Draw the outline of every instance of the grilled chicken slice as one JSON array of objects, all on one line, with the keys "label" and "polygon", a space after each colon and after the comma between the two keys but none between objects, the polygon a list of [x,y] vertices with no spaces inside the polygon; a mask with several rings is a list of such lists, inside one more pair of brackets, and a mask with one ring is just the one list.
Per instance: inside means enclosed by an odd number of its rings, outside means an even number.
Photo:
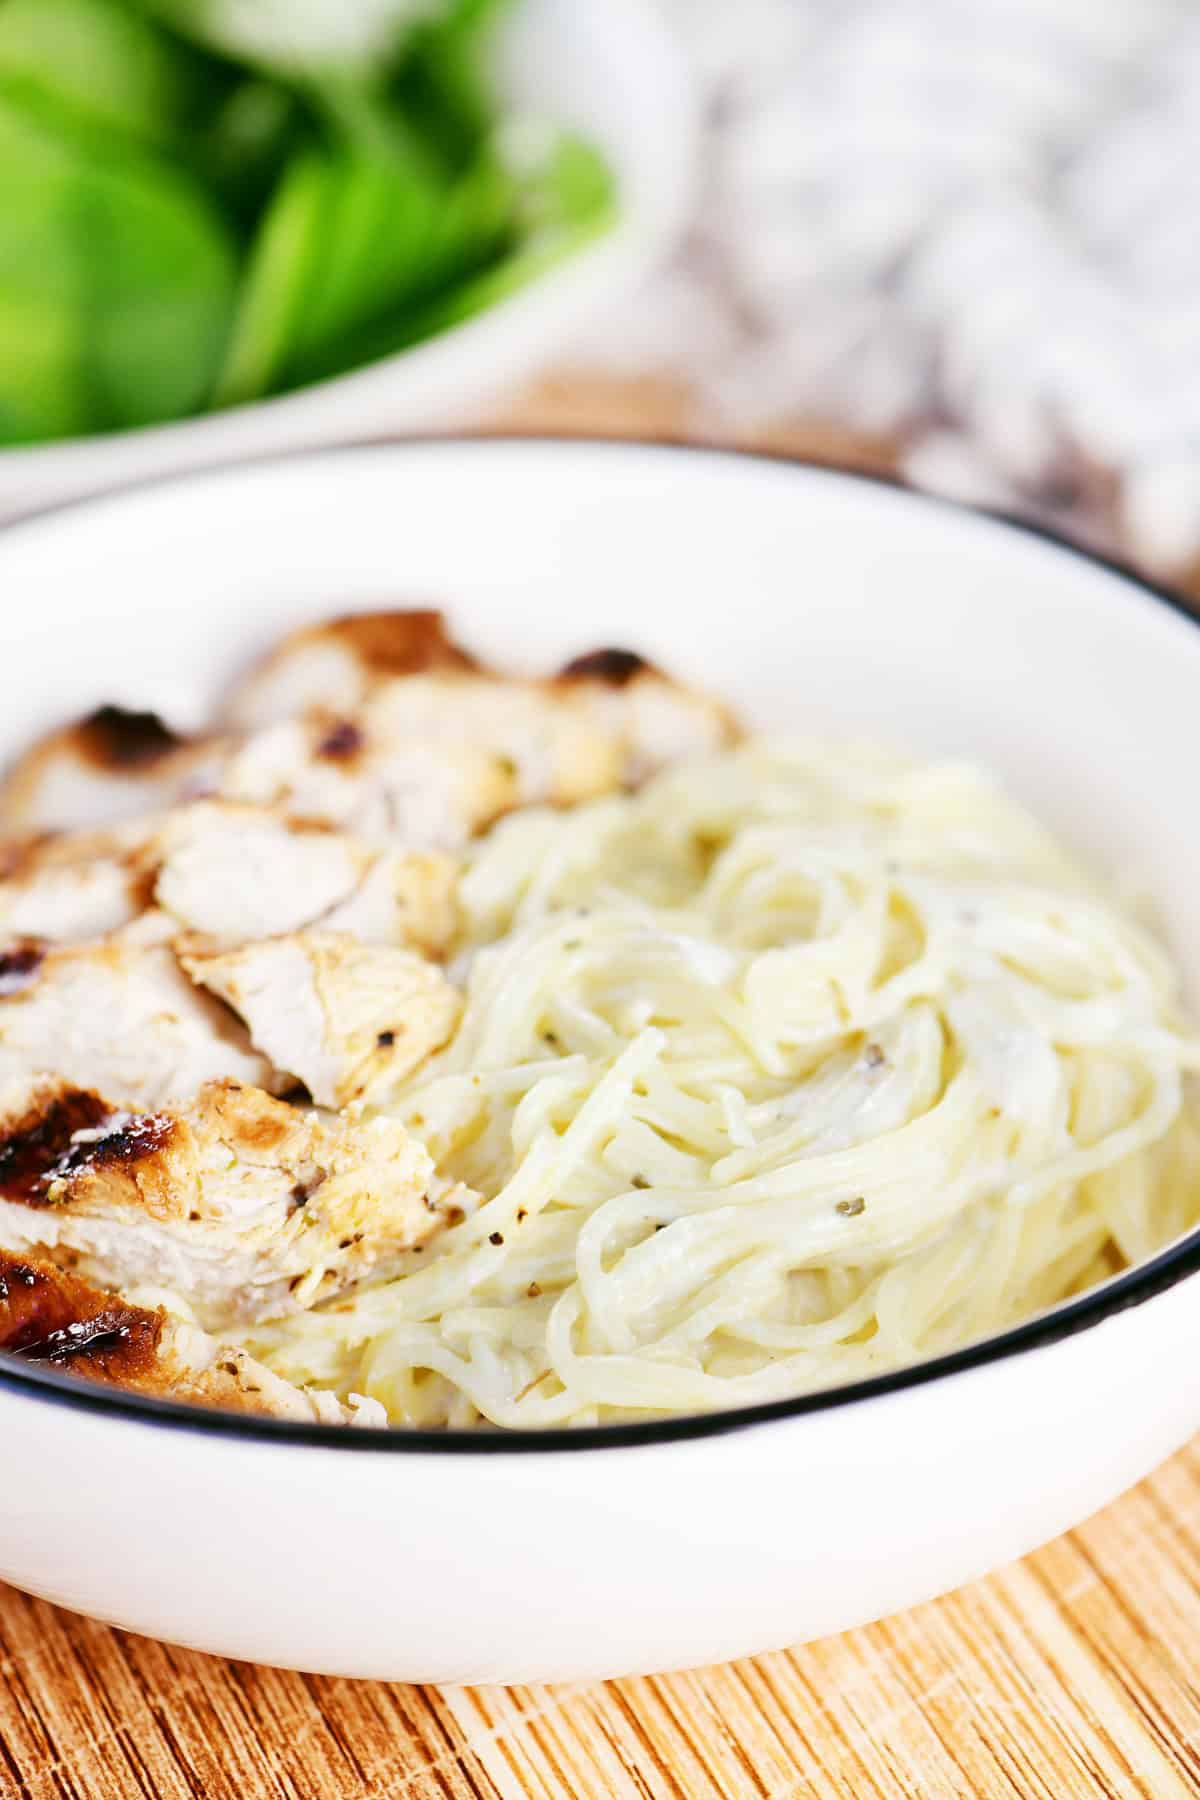
[{"label": "grilled chicken slice", "polygon": [[316,709],[256,732],[231,756],[220,778],[221,795],[353,831],[374,844],[396,848],[456,850],[512,808],[538,803],[571,804],[609,791],[619,783],[621,760],[615,741],[546,687],[451,672],[398,679],[371,696],[351,718]]},{"label": "grilled chicken slice", "polygon": [[234,691],[225,709],[226,722],[236,730],[256,730],[317,707],[341,715],[354,714],[378,685],[401,677],[447,670],[470,671],[477,667],[473,658],[447,635],[443,615],[438,611],[411,609],[355,614],[305,627],[289,634],[256,665]]},{"label": "grilled chicken slice", "polygon": [[451,670],[390,680],[371,692],[356,716],[366,738],[397,744],[417,744],[445,752],[465,744],[494,759],[497,771],[513,783],[512,805],[571,805],[610,792],[621,780],[622,749],[614,735],[573,703],[569,690],[550,683]]},{"label": "grilled chicken slice", "polygon": [[[413,842],[459,842],[511,806],[547,802],[566,804],[604,792],[617,782],[617,761],[610,735],[580,714],[552,684],[501,677],[483,669],[447,636],[442,616],[436,612],[400,611],[348,616],[287,636],[235,691],[228,708],[229,721],[242,729],[266,727],[263,737],[272,748],[288,743],[295,761],[296,743],[268,729],[307,718],[324,738],[306,751],[343,762],[347,776],[356,771],[403,792],[410,758],[418,751],[478,764],[480,787],[457,811],[465,829],[455,839],[432,838],[418,825]],[[403,837],[415,808],[411,798],[398,804],[398,829]],[[262,760],[262,744],[252,742],[245,754],[252,766]],[[490,792],[481,774],[490,766],[499,780]]]},{"label": "grilled chicken slice", "polygon": [[457,890],[460,868],[456,860],[440,852],[379,852],[375,854],[360,883],[344,900],[316,921],[323,930],[351,935],[363,944],[409,946],[432,958],[444,957],[458,928]]},{"label": "grilled chicken slice", "polygon": [[345,900],[361,882],[371,859],[370,853],[339,833],[297,826],[282,816],[254,808],[209,801],[175,811],[165,820],[156,845],[160,859],[154,899],[185,930],[197,931],[225,944],[298,929]]},{"label": "grilled chicken slice", "polygon": [[[502,677],[483,669],[448,637],[440,613],[399,611],[346,617],[304,629],[284,639],[234,693],[227,714],[239,728],[272,727],[301,716],[325,720],[327,740],[334,746],[344,739],[347,763],[355,756],[376,767],[415,748],[460,752],[471,749],[493,760],[512,788],[492,801],[491,818],[510,806],[545,802],[567,804],[610,790],[619,780],[619,756],[611,733],[573,705],[568,693],[552,683]],[[489,821],[481,804],[470,829]]]},{"label": "grilled chicken slice", "polygon": [[145,907],[150,893],[143,853],[152,828],[149,823],[135,822],[104,830],[44,835],[11,841],[0,849],[0,946],[7,940],[37,939],[60,943],[78,942],[103,936],[131,922]]},{"label": "grilled chicken slice", "polygon": [[98,828],[128,820],[214,789],[226,752],[219,740],[182,740],[155,715],[108,706],[39,740],[8,772],[0,788],[0,832],[11,835]]},{"label": "grilled chicken slice", "polygon": [[286,1315],[389,1267],[474,1202],[466,1190],[437,1183],[428,1152],[397,1123],[382,1118],[323,1120],[233,1081],[210,1083],[192,1100],[145,1113],[123,1109],[94,1091],[47,1079],[16,1084],[0,1100],[0,1247],[16,1255],[31,1251],[77,1268],[91,1280],[126,1291],[150,1287],[181,1294],[206,1330]]},{"label": "grilled chicken slice", "polygon": [[512,762],[467,743],[427,744],[378,728],[365,718],[357,724],[324,712],[312,712],[252,734],[229,758],[221,774],[220,793],[227,799],[275,809],[289,816],[353,832],[377,848],[454,851],[519,801]]},{"label": "grilled chicken slice", "polygon": [[403,731],[428,742],[474,743],[517,763],[517,804],[571,803],[623,783],[635,784],[669,762],[718,748],[737,737],[736,721],[718,701],[678,684],[634,653],[606,648],[575,659],[550,683],[506,678],[485,670],[449,638],[439,613],[398,611],[346,617],[304,629],[284,639],[235,691],[227,715],[236,726],[257,729],[314,709],[360,723],[362,713],[394,735]]},{"label": "grilled chicken slice", "polygon": [[627,651],[606,650],[578,659],[551,681],[506,678],[480,668],[446,636],[439,614],[396,612],[341,619],[288,637],[234,694],[227,712],[233,729],[209,738],[181,741],[154,716],[107,707],[34,746],[0,789],[0,830],[22,833],[100,826],[207,794],[278,810],[296,819],[352,830],[377,847],[407,850],[456,849],[509,809],[534,804],[569,805],[639,781],[669,761],[715,748],[735,736],[733,720],[718,704],[677,684]]},{"label": "grilled chicken slice", "polygon": [[244,1019],[252,1041],[274,1066],[301,1081],[319,1104],[338,1108],[357,1100],[377,1102],[450,1037],[461,1013],[461,996],[435,966],[411,951],[365,946],[346,934],[315,931],[284,936],[221,953],[197,953],[181,946],[181,961],[190,976],[224,1000]]},{"label": "grilled chicken slice", "polygon": [[254,1050],[241,1024],[221,1003],[189,982],[165,938],[174,929],[164,915],[152,912],[142,916],[131,928],[97,944],[74,947],[25,946],[7,953],[10,973],[0,980],[0,1086],[34,1072],[52,1071],[74,1086],[94,1088],[127,1106],[156,1106],[171,1098],[196,1092],[206,1081],[227,1077],[263,1086],[277,1086],[270,1065]]},{"label": "grilled chicken slice", "polygon": [[[277,1091],[299,1079],[319,1103],[335,1107],[386,1091],[450,1036],[460,1012],[459,994],[424,956],[412,950],[372,945],[342,930],[292,933],[223,948],[244,929],[271,929],[290,902],[289,891],[265,877],[236,886],[217,861],[188,868],[186,855],[178,866],[169,857],[159,881],[180,912],[150,909],[121,930],[94,943],[57,947],[30,939],[0,940],[0,1081],[51,1070],[76,1086],[95,1088],[128,1106],[154,1106],[193,1093],[207,1081],[228,1077]],[[446,867],[439,859],[364,854],[365,877],[350,868],[346,897],[329,915],[364,932],[412,928],[433,947],[443,947],[453,920]],[[180,933],[180,924],[204,928]]]},{"label": "grilled chicken slice", "polygon": [[352,1395],[347,1406],[330,1393],[300,1389],[280,1378],[238,1348],[225,1345],[160,1308],[139,1307],[41,1259],[12,1256],[0,1251],[0,1348],[39,1366],[65,1371],[96,1382],[157,1397],[302,1422],[383,1426],[387,1417],[378,1402]]},{"label": "grilled chicken slice", "polygon": [[557,681],[572,703],[600,727],[618,737],[622,747],[622,779],[625,786],[635,787],[666,766],[719,749],[735,742],[741,733],[734,715],[713,697],[681,685],[633,652],[609,647],[582,656],[565,665]]},{"label": "grilled chicken slice", "polygon": [[135,757],[117,733],[98,729],[97,721],[151,718],[109,707],[38,742],[10,771],[0,786],[0,836],[20,840],[51,832],[101,828],[211,795],[271,808],[306,822],[353,829],[377,847],[410,850],[455,849],[520,800],[512,760],[469,741],[425,745],[385,729],[382,724],[360,725],[322,708],[245,736],[199,738],[181,743],[163,730],[162,748]]},{"label": "grilled chicken slice", "polygon": [[410,945],[434,956],[443,954],[454,932],[457,863],[440,853],[380,851],[352,837],[257,808],[216,801],[202,801],[103,830],[54,833],[0,845],[0,953],[34,939],[58,944],[93,942],[129,926],[155,901],[182,931],[201,933],[221,948],[320,922],[371,943]]},{"label": "grilled chicken slice", "polygon": [[329,929],[351,931],[365,943],[411,945],[434,955],[443,953],[455,929],[454,892],[458,869],[450,858],[434,853],[379,851],[351,836],[253,807],[220,802],[204,802],[177,810],[165,820],[153,843],[159,864],[154,898],[184,931],[202,934],[218,949],[291,932],[319,922]]},{"label": "grilled chicken slice", "polygon": [[465,675],[473,669],[472,659],[446,636],[440,613],[415,611],[358,615],[305,628],[285,638],[234,692],[226,710],[227,725],[244,734],[222,777],[221,792],[230,798],[283,809],[294,816],[352,829],[377,845],[422,849],[455,849],[519,801],[515,767],[499,748],[479,743],[463,713],[458,731],[433,743],[392,728],[385,717],[363,716],[367,700],[390,683],[435,673]]}]

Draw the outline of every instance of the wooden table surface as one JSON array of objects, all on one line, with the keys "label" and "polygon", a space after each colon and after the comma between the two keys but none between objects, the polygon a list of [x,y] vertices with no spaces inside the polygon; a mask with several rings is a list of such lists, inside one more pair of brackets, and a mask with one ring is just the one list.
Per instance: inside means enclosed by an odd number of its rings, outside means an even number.
[{"label": "wooden table surface", "polygon": [[[874,1626],[785,1653],[676,1676],[567,1687],[470,1690],[345,1682],[225,1662],[112,1630],[0,1587],[0,1798],[28,1800],[277,1800],[709,1800],[1093,1800],[1096,1796],[1180,1800],[1200,1795],[1200,1439],[1116,1504],[1037,1554],[949,1597]],[[503,427],[676,437],[687,433],[679,396],[667,387],[560,380],[547,383],[496,422]],[[886,468],[890,449],[814,429],[776,435],[770,448]]]}]

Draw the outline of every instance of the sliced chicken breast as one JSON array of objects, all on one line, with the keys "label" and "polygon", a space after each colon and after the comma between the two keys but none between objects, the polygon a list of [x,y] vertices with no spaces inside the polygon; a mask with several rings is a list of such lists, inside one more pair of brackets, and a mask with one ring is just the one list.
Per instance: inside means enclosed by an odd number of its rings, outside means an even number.
[{"label": "sliced chicken breast", "polygon": [[345,1406],[333,1394],[294,1387],[236,1347],[228,1346],[162,1309],[136,1306],[44,1260],[0,1253],[0,1348],[33,1364],[155,1397],[309,1423],[349,1424],[377,1427],[387,1422],[380,1403],[353,1394]]},{"label": "sliced chicken breast", "polygon": [[712,696],[684,687],[633,652],[608,647],[576,658],[563,668],[557,682],[574,707],[619,739],[622,749],[622,781],[627,786],[636,786],[667,765],[714,751],[736,741],[740,734],[735,716]]},{"label": "sliced chicken breast", "polygon": [[326,621],[291,632],[261,660],[232,692],[224,716],[233,729],[254,730],[316,708],[342,715],[353,715],[377,685],[397,678],[440,670],[470,670],[476,667],[473,658],[448,636],[443,615],[437,611],[412,609],[361,613]]},{"label": "sliced chicken breast", "polygon": [[475,1197],[437,1182],[428,1152],[397,1123],[381,1118],[322,1119],[234,1081],[207,1084],[193,1100],[149,1112],[124,1109],[95,1091],[51,1079],[14,1084],[0,1099],[0,1250],[45,1255],[101,1284],[127,1291],[150,1287],[181,1295],[207,1330],[276,1317],[302,1309],[425,1245],[448,1218],[459,1218]]},{"label": "sliced chicken breast", "polygon": [[448,637],[437,613],[401,612],[335,620],[288,637],[234,693],[227,712],[235,730],[184,743],[153,716],[107,707],[35,746],[0,786],[0,830],[23,832],[94,827],[207,794],[275,810],[292,818],[352,831],[374,846],[402,850],[456,849],[509,809],[532,804],[569,805],[642,780],[669,761],[710,750],[737,735],[731,716],[713,700],[679,685],[629,652],[607,649],[575,660],[553,681],[506,678],[482,669]]},{"label": "sliced chicken breast", "polygon": [[512,786],[479,808],[468,829],[473,831],[507,806],[584,799],[613,785],[615,770],[611,743],[546,683],[500,677],[483,669],[447,635],[443,616],[434,611],[399,611],[348,616],[302,630],[285,638],[236,690],[226,711],[233,725],[254,729],[313,713],[327,722],[326,741],[349,762],[356,756],[377,769],[416,748],[460,752],[471,749],[493,760]]},{"label": "sliced chicken breast", "polygon": [[434,674],[409,676],[386,682],[369,695],[358,715],[367,738],[450,749],[466,743],[496,759],[497,768],[514,782],[513,805],[541,804],[570,805],[609,792],[621,779],[621,748],[611,731],[573,704],[569,692],[549,683],[443,670]]},{"label": "sliced chicken breast", "polygon": [[235,943],[300,928],[347,899],[362,881],[372,854],[339,833],[296,825],[280,815],[256,808],[211,801],[175,810],[164,822],[155,847],[160,860],[155,887],[156,903],[185,930],[199,931],[221,942]]},{"label": "sliced chicken breast", "polygon": [[358,1100],[378,1102],[452,1035],[461,1011],[461,996],[436,967],[414,952],[367,946],[344,934],[320,931],[293,934],[217,954],[197,953],[181,946],[181,960],[189,976],[228,1003],[244,1020],[252,1042],[274,1066],[301,1081],[319,1104],[337,1108]]},{"label": "sliced chicken breast", "polygon": [[186,931],[203,934],[216,947],[230,947],[319,923],[330,929],[352,931],[365,943],[415,946],[433,955],[443,953],[455,929],[454,893],[458,866],[444,854],[379,851],[352,836],[255,807],[223,802],[205,802],[172,812],[154,838],[154,853],[160,862],[155,889],[155,900]]},{"label": "sliced chicken breast", "polygon": [[365,942],[413,946],[435,956],[444,953],[456,927],[457,862],[442,853],[382,851],[348,835],[255,807],[204,800],[103,830],[53,833],[0,845],[0,954],[29,940],[60,944],[94,942],[129,925],[155,902],[180,930],[204,934],[215,947],[230,946],[320,922],[333,929],[351,931]]},{"label": "sliced chicken breast", "polygon": [[448,637],[440,614],[426,612],[356,615],[305,629],[286,638],[236,690],[229,707],[230,720],[245,729],[270,725],[311,709],[342,718],[344,733],[357,732],[359,740],[476,746],[515,764],[516,804],[568,804],[642,779],[670,761],[717,748],[737,735],[730,712],[709,697],[681,686],[631,652],[608,648],[574,659],[553,682],[507,678],[482,668]]},{"label": "sliced chicken breast", "polygon": [[252,734],[229,758],[219,781],[223,797],[278,810],[292,817],[351,831],[376,847],[406,850],[456,850],[520,800],[513,761],[471,743],[464,733],[453,742],[423,742],[360,714],[354,720],[321,711],[312,711]]},{"label": "sliced chicken breast", "polygon": [[152,824],[139,821],[104,830],[45,835],[12,841],[0,848],[0,941],[27,938],[63,944],[101,937],[131,922],[148,904],[149,888],[143,854]]},{"label": "sliced chicken breast", "polygon": [[350,895],[315,922],[325,931],[347,933],[366,945],[408,946],[432,958],[442,958],[448,951],[459,925],[457,898],[460,865],[456,859],[439,852],[380,852],[375,854],[361,881]]},{"label": "sliced chicken breast", "polygon": [[315,710],[255,732],[231,757],[221,777],[221,794],[350,830],[377,844],[403,848],[456,849],[513,807],[542,803],[569,805],[601,794],[620,784],[623,754],[615,738],[548,684],[511,682],[449,669],[436,674],[400,677],[377,688],[351,716]]},{"label": "sliced chicken breast", "polygon": [[519,799],[511,762],[471,743],[424,745],[379,729],[366,730],[341,714],[320,708],[245,736],[201,738],[181,743],[165,734],[162,748],[134,756],[117,733],[97,729],[97,720],[150,718],[107,707],[87,720],[66,727],[37,743],[0,781],[0,838],[20,841],[49,832],[89,831],[156,813],[194,799],[213,796],[273,809],[300,821],[357,831],[375,847],[413,850],[456,849]]},{"label": "sliced chicken breast", "polygon": [[11,835],[98,828],[122,822],[213,790],[227,750],[219,740],[182,740],[153,713],[132,712],[116,706],[106,706],[38,741],[8,772],[0,787],[0,833]]},{"label": "sliced chicken breast", "polygon": [[127,931],[94,945],[59,948],[28,945],[11,957],[7,976],[0,971],[0,1085],[50,1070],[74,1087],[95,1088],[123,1106],[157,1106],[169,1099],[194,1093],[207,1081],[227,1077],[262,1086],[277,1086],[270,1064],[254,1050],[242,1024],[212,996],[190,983],[165,938],[174,928],[162,913],[145,914]]}]

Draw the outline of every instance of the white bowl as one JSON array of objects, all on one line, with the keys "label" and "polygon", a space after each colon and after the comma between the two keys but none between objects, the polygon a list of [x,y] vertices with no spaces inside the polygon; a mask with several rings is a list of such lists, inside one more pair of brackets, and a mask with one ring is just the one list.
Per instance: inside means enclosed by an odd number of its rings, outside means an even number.
[{"label": "white bowl", "polygon": [[[592,1677],[735,1656],[842,1629],[936,1594],[1028,1550],[1118,1494],[1200,1425],[1200,1392],[1189,1375],[1200,1347],[1200,1232],[1143,1266],[1004,1337],[854,1388],[722,1416],[546,1436],[336,1432],[221,1417],[119,1396],[0,1357],[0,1578],[139,1631],[242,1658],[351,1675],[450,1681]],[[15,745],[42,722],[109,698],[156,704],[199,700],[278,629],[337,607],[437,598],[481,651],[544,668],[595,643],[628,642],[728,694],[758,721],[891,735],[928,751],[979,755],[1079,849],[1137,872],[1162,899],[1177,956],[1200,992],[1200,833],[1194,829],[1194,774],[1200,755],[1200,630],[1132,580],[1028,533],[863,480],[729,455],[601,445],[445,443],[328,454],[165,484],[17,527],[0,539],[7,650],[1,674],[5,736]]]},{"label": "white bowl", "polygon": [[581,129],[602,149],[614,171],[620,195],[620,215],[612,230],[529,285],[471,320],[392,357],[281,397],[173,424],[34,447],[0,449],[0,519],[137,480],[276,452],[447,427],[479,416],[481,409],[547,362],[587,325],[616,307],[668,254],[690,211],[696,165],[698,108],[684,60],[652,0],[521,0],[507,21],[497,46],[499,87],[512,102]]}]

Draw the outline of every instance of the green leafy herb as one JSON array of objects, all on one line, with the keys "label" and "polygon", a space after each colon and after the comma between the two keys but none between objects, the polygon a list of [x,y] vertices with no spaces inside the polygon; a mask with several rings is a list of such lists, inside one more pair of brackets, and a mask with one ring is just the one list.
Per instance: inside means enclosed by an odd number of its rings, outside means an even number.
[{"label": "green leafy herb", "polygon": [[196,142],[196,166],[236,230],[248,234],[254,230],[290,156],[305,147],[310,137],[301,99],[287,87],[251,76],[237,81],[212,114]]},{"label": "green leafy herb", "polygon": [[117,0],[0,0],[0,93],[66,127],[99,128],[158,148],[175,143],[208,100],[213,73],[203,59],[173,40]]},{"label": "green leafy herb", "polygon": [[607,227],[616,211],[610,171],[590,144],[540,123],[501,117],[487,78],[491,30],[508,0],[393,0],[361,10],[337,0],[267,0],[251,9],[237,0],[0,0],[0,443],[21,443],[132,427],[250,401],[347,370],[447,328],[498,302]]},{"label": "green leafy herb", "polygon": [[289,163],[266,211],[250,253],[227,355],[214,389],[214,404],[220,406],[250,401],[269,391],[281,374],[307,291],[315,282],[321,251],[321,229],[327,182],[326,161],[319,152],[309,150]]},{"label": "green leafy herb", "polygon": [[[446,288],[436,296],[405,311],[398,311],[354,340],[350,348],[354,363],[369,362],[410,346],[476,316],[525,287],[609,228],[616,213],[615,195],[607,167],[597,153],[580,140],[563,137],[570,173],[564,183],[560,181],[561,172],[525,189],[526,229],[507,255]],[[582,158],[589,166],[589,180],[582,180]],[[530,230],[529,219],[538,221]]]},{"label": "green leafy herb", "polygon": [[236,273],[234,249],[220,217],[186,174],[145,155],[83,155],[72,142],[0,101],[0,434],[9,442],[135,426],[178,416],[205,404],[230,318]]}]

